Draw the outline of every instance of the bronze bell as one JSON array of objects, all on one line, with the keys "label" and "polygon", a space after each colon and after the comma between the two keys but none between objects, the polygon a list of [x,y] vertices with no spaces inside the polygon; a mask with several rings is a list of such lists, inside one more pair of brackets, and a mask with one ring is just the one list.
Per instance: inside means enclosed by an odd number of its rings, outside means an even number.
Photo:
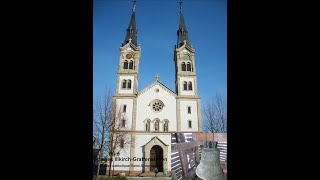
[{"label": "bronze bell", "polygon": [[222,180],[224,179],[224,175],[223,170],[220,164],[220,151],[217,147],[217,142],[206,142],[206,146],[202,149],[200,162],[196,169],[196,175],[200,178],[204,180]]}]

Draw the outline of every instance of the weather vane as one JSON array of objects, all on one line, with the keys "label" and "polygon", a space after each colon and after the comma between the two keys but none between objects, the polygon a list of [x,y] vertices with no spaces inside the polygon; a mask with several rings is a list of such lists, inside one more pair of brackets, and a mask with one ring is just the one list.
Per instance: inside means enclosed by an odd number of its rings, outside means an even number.
[{"label": "weather vane", "polygon": [[182,0],[180,0],[180,13],[182,13]]}]

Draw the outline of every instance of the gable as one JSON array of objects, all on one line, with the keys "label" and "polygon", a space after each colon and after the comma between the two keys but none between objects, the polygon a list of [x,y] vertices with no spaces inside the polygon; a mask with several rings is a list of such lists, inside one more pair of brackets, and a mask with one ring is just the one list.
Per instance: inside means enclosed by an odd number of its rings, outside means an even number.
[{"label": "gable", "polygon": [[160,139],[156,136],[154,137],[143,146],[145,146],[152,145],[150,146],[157,145],[168,146],[170,146],[166,144]]},{"label": "gable", "polygon": [[[152,121],[155,119],[159,119],[161,123],[164,120],[168,120],[170,125],[169,130],[176,130],[176,116],[177,118],[176,94],[158,82],[155,82],[146,88],[142,91],[138,93],[137,99],[136,120],[137,118],[136,125],[136,130],[143,131],[145,130],[145,123],[144,123],[146,119],[150,119]],[[162,132],[162,125],[160,129]]]},{"label": "gable", "polygon": [[[138,93],[137,100],[138,107],[138,111],[145,110],[145,112],[150,112],[144,108],[148,108],[152,106],[150,103],[152,103],[155,101],[159,101],[164,104],[164,109],[167,109],[169,111],[166,113],[172,113],[171,110],[169,110],[166,108],[175,109],[176,103],[176,94],[172,92],[167,88],[157,83],[155,83],[153,84],[144,90]],[[150,113],[152,112],[151,110]]]},{"label": "gable", "polygon": [[176,94],[164,86],[161,85],[157,83],[154,83],[144,90],[138,93],[137,100],[138,98],[138,102],[139,106],[141,104],[147,105],[149,106],[151,102],[155,100],[159,100],[163,102],[165,105],[163,106],[170,107],[167,105],[172,104],[170,105],[175,105],[176,99]]},{"label": "gable", "polygon": [[187,50],[192,53],[195,53],[195,49],[191,47],[185,42],[184,41],[184,45],[183,45],[179,48],[176,49],[176,51],[181,51],[186,49]]},{"label": "gable", "polygon": [[136,47],[138,46],[135,46],[131,41],[129,42],[123,46],[119,48],[121,49],[119,50],[132,50],[133,49],[135,51],[139,51],[140,50],[140,46]]},{"label": "gable", "polygon": [[[160,92],[160,90],[161,90],[170,96],[170,95],[174,97],[178,96],[174,93],[174,92],[158,81],[157,81],[153,83],[138,93],[138,96],[142,96],[141,95],[148,92],[149,93],[151,92],[155,94],[155,95]],[[156,91],[158,88],[159,90],[158,92]]]}]

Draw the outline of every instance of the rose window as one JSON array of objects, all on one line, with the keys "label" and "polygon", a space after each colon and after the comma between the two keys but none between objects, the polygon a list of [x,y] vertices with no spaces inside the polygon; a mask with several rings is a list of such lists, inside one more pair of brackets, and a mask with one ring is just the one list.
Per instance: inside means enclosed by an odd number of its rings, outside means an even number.
[{"label": "rose window", "polygon": [[155,112],[159,112],[163,109],[164,105],[162,101],[158,100],[154,100],[151,104],[152,108]]}]

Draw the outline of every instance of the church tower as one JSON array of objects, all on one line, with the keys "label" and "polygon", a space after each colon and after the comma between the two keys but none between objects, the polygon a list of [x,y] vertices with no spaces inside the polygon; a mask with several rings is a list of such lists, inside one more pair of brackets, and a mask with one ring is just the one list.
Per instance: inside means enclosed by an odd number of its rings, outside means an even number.
[{"label": "church tower", "polygon": [[[118,117],[118,121],[123,132],[131,132],[135,131],[136,127],[137,98],[138,90],[138,77],[140,56],[141,50],[140,45],[137,41],[137,36],[138,30],[136,24],[135,14],[136,4],[136,0],[134,2],[130,21],[127,29],[126,30],[126,35],[124,41],[121,45],[120,50],[120,55],[118,67],[117,77],[116,92],[113,98],[113,102],[116,106],[116,113]],[[125,138],[123,142],[120,141],[120,145],[123,149],[117,157],[133,157],[134,153],[135,135],[130,133],[129,137]],[[124,164],[128,167],[133,163],[132,158],[128,161],[124,161],[122,165]],[[124,169],[129,170],[130,174],[134,173],[132,167]],[[117,159],[114,163],[117,165]],[[118,171],[121,166],[115,170]],[[119,136],[121,133],[119,130]]]},{"label": "church tower", "polygon": [[140,57],[140,44],[138,47],[137,42],[137,35],[138,29],[136,28],[135,13],[135,3],[134,5],[131,17],[130,22],[126,31],[126,34],[124,42],[120,48],[120,56],[118,72],[117,87],[116,94],[118,95],[122,95],[131,96],[137,94],[138,72],[139,63]]},{"label": "church tower", "polygon": [[138,76],[140,56],[140,45],[137,44],[137,34],[138,30],[136,26],[135,13],[136,1],[134,1],[131,18],[127,29],[126,30],[126,35],[123,43],[120,48],[120,56],[118,68],[117,78],[116,93],[114,96],[114,101],[116,101],[116,106],[118,110],[116,111],[120,111],[123,115],[123,120],[122,120],[126,130],[134,130],[135,122],[134,124],[135,116],[136,106],[134,106],[136,103],[136,96],[138,92]]},{"label": "church tower", "polygon": [[195,62],[195,51],[191,45],[191,43],[189,39],[188,32],[183,15],[182,10],[182,1],[180,0],[180,19],[179,26],[177,32],[178,40],[175,46],[174,54],[175,70],[176,71],[175,78],[176,89],[177,99],[177,125],[178,131],[202,131],[202,123],[200,103],[200,97],[198,96],[197,83],[196,69]]}]

